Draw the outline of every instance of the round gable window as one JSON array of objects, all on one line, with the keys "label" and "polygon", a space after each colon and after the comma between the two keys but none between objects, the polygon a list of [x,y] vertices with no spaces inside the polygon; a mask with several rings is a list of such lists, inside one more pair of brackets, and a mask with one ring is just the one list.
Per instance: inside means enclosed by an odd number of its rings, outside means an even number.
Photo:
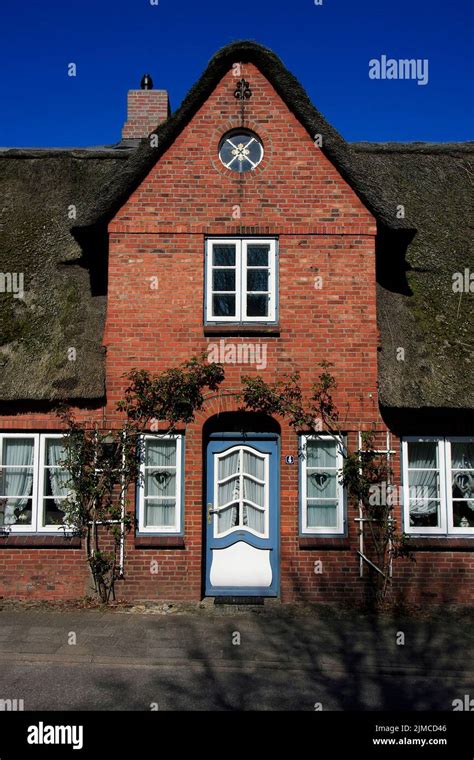
[{"label": "round gable window", "polygon": [[226,168],[236,172],[246,172],[254,170],[262,160],[264,152],[262,143],[256,134],[247,130],[235,130],[223,136],[219,146],[219,156],[221,161]]}]

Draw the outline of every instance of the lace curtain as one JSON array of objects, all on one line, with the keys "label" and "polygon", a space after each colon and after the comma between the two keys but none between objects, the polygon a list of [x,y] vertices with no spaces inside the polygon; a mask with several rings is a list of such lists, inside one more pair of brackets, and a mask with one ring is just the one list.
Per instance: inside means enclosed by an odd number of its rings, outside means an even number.
[{"label": "lace curtain", "polygon": [[31,498],[33,482],[33,470],[34,444],[31,439],[12,439],[3,441],[3,492],[2,496],[7,498],[4,510],[4,525],[12,525],[19,521],[14,511],[23,511]]},{"label": "lace curtain", "polygon": [[[265,496],[264,472],[264,460],[251,452],[243,450],[237,450],[218,460],[218,475],[219,482],[218,489],[218,508],[229,505],[220,511],[218,517],[218,533],[222,533],[239,524],[239,509],[242,508],[242,525],[263,534],[265,529],[265,513],[263,509]],[[240,471],[242,461],[242,478]],[[263,508],[258,510],[257,506]],[[243,487],[243,493],[240,492]]]},{"label": "lace curtain", "polygon": [[60,440],[51,440],[47,442],[47,461],[49,482],[51,490],[56,506],[60,509],[60,500],[68,496],[69,492],[67,485],[70,477],[68,471],[62,467],[62,461],[64,458],[64,448]]},{"label": "lace curtain", "polygon": [[414,517],[436,513],[438,509],[439,497],[438,475],[437,444],[430,442],[409,442],[408,449],[408,471],[410,498],[410,514]]},{"label": "lace curtain", "polygon": [[335,528],[337,523],[338,496],[337,491],[337,444],[335,440],[307,440],[306,456],[307,500],[307,528]]},{"label": "lace curtain", "polygon": [[235,451],[220,459],[219,458],[218,475],[219,481],[226,480],[218,485],[218,508],[230,502],[237,502],[220,511],[218,515],[218,532],[223,533],[238,524],[239,518],[240,484],[240,451]]},{"label": "lace curtain", "polygon": [[176,442],[172,440],[147,441],[145,462],[146,470],[146,489],[145,498],[146,508],[145,523],[147,527],[171,527],[175,525],[176,517]]}]

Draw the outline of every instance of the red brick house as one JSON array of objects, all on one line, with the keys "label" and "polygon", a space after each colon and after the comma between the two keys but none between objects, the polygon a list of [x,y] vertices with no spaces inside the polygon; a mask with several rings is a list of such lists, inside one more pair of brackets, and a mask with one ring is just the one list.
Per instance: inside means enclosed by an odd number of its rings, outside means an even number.
[{"label": "red brick house", "polygon": [[[198,600],[204,596],[274,596],[282,600],[361,601],[366,591],[367,573],[357,505],[349,502],[337,476],[345,446],[357,449],[360,433],[373,428],[395,471],[401,497],[395,513],[401,527],[411,537],[416,563],[399,559],[393,566],[393,595],[420,603],[471,603],[474,562],[474,430],[472,364],[473,311],[467,219],[472,203],[472,144],[348,144],[311,104],[302,88],[272,52],[256,44],[241,41],[219,51],[178,110],[171,116],[165,90],[132,90],[122,143],[110,147],[70,150],[4,149],[0,154],[1,211],[0,422],[0,596],[74,599],[88,594],[89,580],[80,539],[64,535],[61,525],[60,429],[54,408],[60,402],[72,403],[78,419],[113,426],[120,423],[116,408],[126,385],[123,375],[135,366],[157,373],[204,351],[225,365],[226,383],[191,424],[169,439],[146,438],[145,485],[137,490],[135,528],[123,545],[124,575],[116,591],[124,599]],[[298,436],[284,420],[239,413],[235,395],[243,375],[261,374],[269,383],[298,368],[305,392],[315,382],[320,361],[332,362],[343,429],[341,444],[326,436]],[[464,290],[452,286],[460,272],[468,284]]]}]

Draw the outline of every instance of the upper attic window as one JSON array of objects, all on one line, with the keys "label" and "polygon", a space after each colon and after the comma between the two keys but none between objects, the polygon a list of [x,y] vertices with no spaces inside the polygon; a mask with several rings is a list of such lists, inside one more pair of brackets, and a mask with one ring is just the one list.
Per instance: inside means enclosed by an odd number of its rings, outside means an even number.
[{"label": "upper attic window", "polygon": [[223,136],[219,146],[219,156],[221,161],[225,167],[233,171],[242,173],[254,170],[262,160],[264,152],[262,143],[256,134],[248,130],[239,129],[229,132]]}]

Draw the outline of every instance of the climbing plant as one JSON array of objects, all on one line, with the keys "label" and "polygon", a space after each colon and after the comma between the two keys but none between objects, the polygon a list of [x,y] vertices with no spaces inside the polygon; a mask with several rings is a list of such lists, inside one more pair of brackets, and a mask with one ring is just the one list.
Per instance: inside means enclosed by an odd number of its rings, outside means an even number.
[{"label": "climbing plant", "polygon": [[[393,474],[385,456],[376,449],[376,435],[373,431],[362,433],[362,449],[350,452],[344,451],[344,463],[339,475],[340,482],[347,490],[348,494],[358,504],[363,523],[368,526],[370,556],[364,555],[363,560],[368,564],[369,582],[369,605],[377,607],[385,605],[391,580],[391,568],[393,560],[400,557],[412,557],[408,537],[399,531],[394,514],[394,500],[373,498],[374,492],[386,494],[391,492]],[[313,386],[306,405],[297,373],[288,376],[282,381],[267,384],[260,376],[243,378],[244,389],[242,395],[245,409],[285,417],[291,426],[301,432],[317,434],[323,432],[328,433],[340,440],[340,416],[333,397],[336,387],[336,381],[330,370],[332,365],[323,361],[318,380]]]},{"label": "climbing plant", "polygon": [[393,473],[385,454],[378,451],[376,445],[376,435],[373,430],[361,434],[361,449],[348,453],[345,457],[341,475],[341,480],[348,493],[359,505],[361,517],[368,528],[368,551],[370,556],[365,555],[369,561],[370,596],[368,601],[372,606],[381,607],[385,604],[391,581],[392,560],[402,557],[413,559],[408,535],[399,531],[394,513],[394,503],[396,499],[386,498],[392,493]]},{"label": "climbing plant", "polygon": [[94,590],[100,600],[106,603],[115,597],[115,582],[120,575],[119,553],[122,539],[133,523],[130,513],[127,508],[127,494],[129,486],[139,478],[139,458],[137,454],[137,431],[127,424],[118,430],[101,431],[96,425],[91,429],[77,422],[68,409],[60,414],[66,431],[63,440],[64,454],[61,463],[68,473],[67,487],[70,495],[64,502],[64,529],[84,537],[86,558],[90,571]]},{"label": "climbing plant", "polygon": [[167,423],[169,433],[178,423],[185,424],[192,422],[196,412],[203,408],[205,401],[204,390],[216,392],[225,377],[223,366],[216,363],[208,363],[206,353],[192,358],[178,367],[168,369],[158,375],[151,375],[148,371],[134,369],[126,376],[129,382],[124,395],[124,399],[118,403],[118,409],[125,414],[129,423],[143,430],[155,422],[161,421]]},{"label": "climbing plant", "polygon": [[141,439],[144,432],[160,428],[160,434],[171,433],[178,424],[186,424],[192,421],[196,412],[205,404],[204,391],[216,391],[225,376],[220,365],[206,363],[204,357],[200,356],[155,376],[143,370],[133,370],[126,376],[129,382],[118,408],[125,418],[119,429],[101,430],[98,425],[91,427],[76,421],[70,409],[57,410],[65,429],[63,441],[64,453],[61,463],[68,473],[66,485],[70,493],[64,504],[64,529],[84,538],[86,555],[94,590],[101,602],[106,603],[115,598],[115,583],[122,573],[121,550],[125,533],[134,525],[133,511],[129,509],[127,497],[131,486],[139,482],[142,453]]}]

